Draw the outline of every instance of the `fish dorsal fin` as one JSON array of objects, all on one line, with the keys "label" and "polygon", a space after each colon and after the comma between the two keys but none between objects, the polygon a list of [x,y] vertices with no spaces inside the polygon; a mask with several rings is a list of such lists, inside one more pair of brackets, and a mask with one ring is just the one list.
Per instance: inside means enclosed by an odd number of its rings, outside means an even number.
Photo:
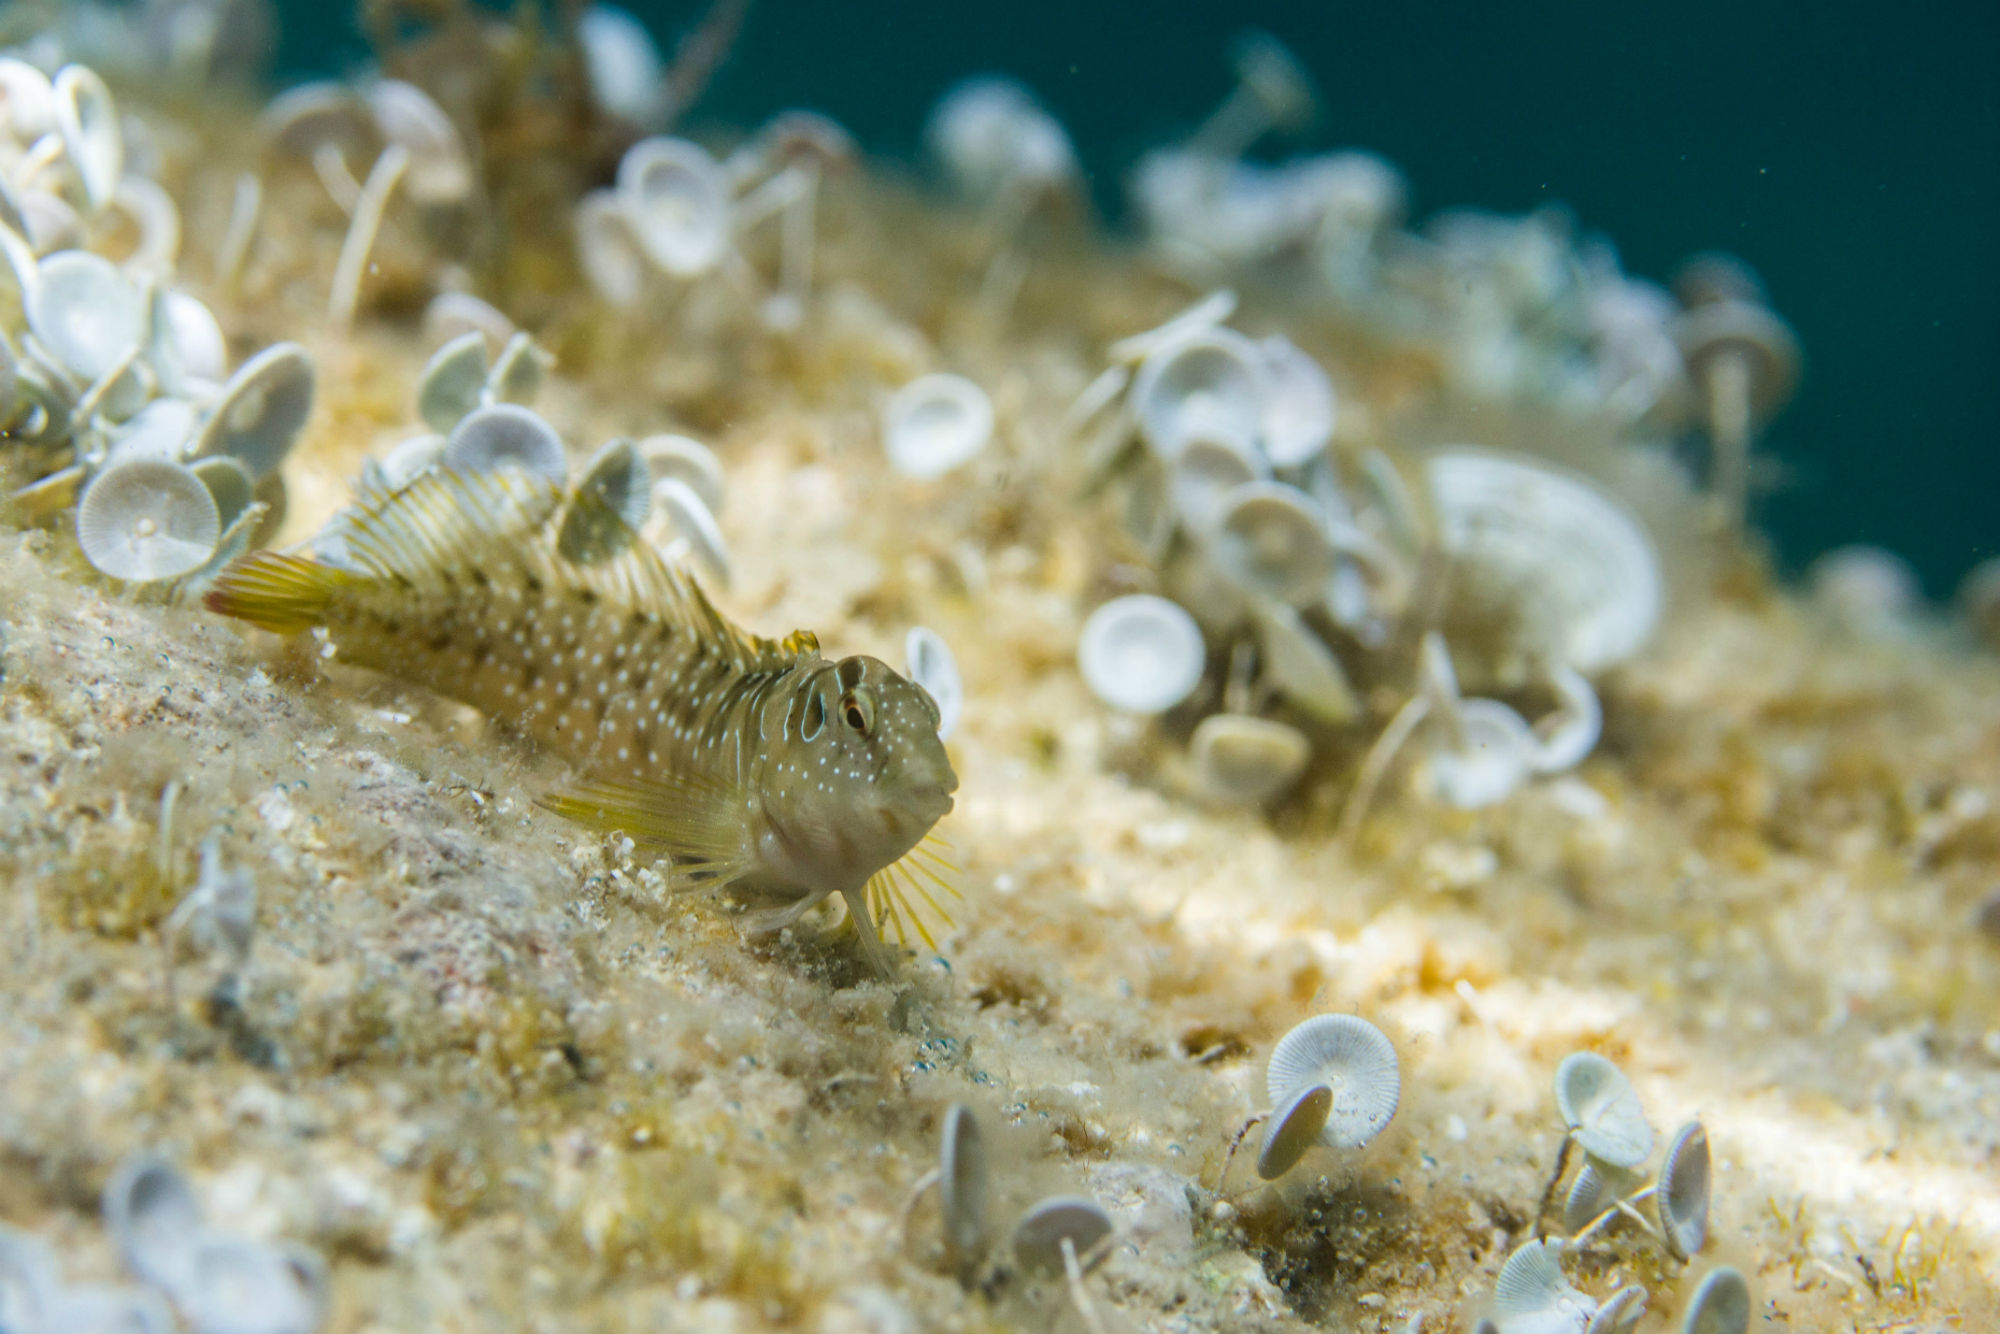
[{"label": "fish dorsal fin", "polygon": [[[343,535],[354,564],[364,575],[426,593],[452,594],[513,577],[535,586],[577,590],[656,618],[686,634],[742,672],[785,668],[818,647],[810,633],[794,634],[782,643],[744,632],[722,615],[690,575],[668,563],[650,544],[636,538],[614,557],[585,564],[569,561],[558,553],[551,526],[562,496],[553,484],[515,469],[475,473],[440,469],[424,474],[401,491],[364,500],[351,514]],[[578,496],[571,504],[602,504],[590,496]],[[608,511],[599,518],[622,523]]]}]

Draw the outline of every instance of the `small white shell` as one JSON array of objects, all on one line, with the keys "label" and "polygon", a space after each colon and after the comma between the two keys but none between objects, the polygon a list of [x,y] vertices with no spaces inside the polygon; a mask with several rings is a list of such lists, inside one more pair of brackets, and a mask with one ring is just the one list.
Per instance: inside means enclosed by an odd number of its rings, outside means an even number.
[{"label": "small white shell", "polygon": [[1528,639],[1523,650],[1591,675],[1632,655],[1650,638],[1663,608],[1663,589],[1657,556],[1643,528],[1624,508],[1589,483],[1535,462],[1479,450],[1452,450],[1431,457],[1426,468],[1442,544],[1456,562],[1458,588],[1471,597],[1496,600]]},{"label": "small white shell", "polygon": [[463,199],[471,193],[473,181],[470,159],[457,127],[432,98],[416,86],[400,80],[383,79],[368,89],[366,97],[378,129],[387,142],[401,146],[410,154],[402,182],[412,198],[423,204],[450,204]]},{"label": "small white shell", "polygon": [[1219,523],[1236,489],[1269,476],[1262,457],[1248,440],[1234,440],[1219,435],[1199,434],[1185,441],[1172,461],[1169,489],[1175,510],[1184,526],[1193,533],[1206,534]]},{"label": "small white shell", "polygon": [[714,515],[694,489],[676,477],[664,477],[653,482],[652,502],[662,517],[665,527],[687,543],[696,557],[722,585],[727,586],[731,578],[731,566],[726,541]]},{"label": "small white shell", "polygon": [[149,1283],[173,1294],[183,1291],[193,1275],[202,1217],[201,1207],[185,1177],[173,1165],[155,1154],[140,1152],[121,1161],[104,1189],[102,1205],[107,1230],[130,1268]]},{"label": "small white shell", "polygon": [[1261,441],[1264,452],[1276,468],[1301,466],[1322,453],[1332,438],[1336,422],[1337,402],[1332,383],[1320,365],[1282,336],[1270,336],[1260,342],[1268,386],[1262,417]]},{"label": "small white shell", "polygon": [[102,79],[86,66],[71,64],[59,69],[52,82],[55,125],[66,154],[76,170],[91,211],[101,208],[112,198],[124,169],[124,142],[115,102]]},{"label": "small white shell", "polygon": [[243,364],[229,380],[196,442],[197,455],[227,454],[240,460],[259,478],[277,469],[291,451],[311,412],[316,375],[310,355],[297,343],[283,342],[271,345]]},{"label": "small white shell", "polygon": [[1079,639],[1078,664],[1087,685],[1099,699],[1117,709],[1136,714],[1158,714],[1175,706],[1191,694],[1202,678],[1207,654],[1199,627],[1185,610],[1167,599],[1144,594],[1119,597],[1099,607],[1086,622]]},{"label": "small white shell", "polygon": [[1698,1120],[1684,1125],[1671,1141],[1660,1170],[1656,1200],[1658,1214],[1669,1249],[1680,1260],[1687,1263],[1706,1243],[1711,1183],[1711,1159],[1705,1130]]},{"label": "small white shell", "polygon": [[105,469],[87,486],[78,505],[76,520],[78,540],[86,558],[101,572],[131,582],[146,582],[175,577],[199,568],[215,550],[222,528],[213,498],[198,476],[180,464],[158,459],[134,459]]},{"label": "small white shell", "polygon": [[1746,1334],[1750,1322],[1751,1306],[1748,1284],[1740,1271],[1728,1266],[1720,1266],[1705,1275],[1689,1301],[1681,1334]]},{"label": "small white shell", "polygon": [[1532,774],[1534,762],[1541,750],[1533,730],[1513,709],[1496,700],[1477,698],[1464,701],[1457,706],[1461,741],[1454,742],[1447,727],[1434,723],[1432,736],[1438,739],[1426,756],[1421,781],[1431,799],[1464,810],[1480,809],[1496,804],[1521,788]]},{"label": "small white shell", "polygon": [[640,250],[633,229],[624,212],[618,195],[608,187],[588,191],[578,203],[574,224],[577,260],[587,279],[603,300],[622,308],[636,304],[644,282],[646,257]]},{"label": "small white shell", "polygon": [[146,306],[142,291],[114,263],[88,251],[65,250],[43,257],[35,267],[35,278],[25,301],[28,327],[64,369],[86,382],[94,381],[114,369],[128,351],[146,340]]},{"label": "small white shell", "polygon": [[172,1291],[198,1334],[309,1334],[319,1326],[324,1314],[324,1275],[317,1256],[212,1232],[201,1237],[195,1247],[187,1283]]},{"label": "small white shell", "polygon": [[1553,1085],[1559,1111],[1580,1145],[1590,1156],[1617,1167],[1634,1168],[1644,1161],[1651,1151],[1653,1135],[1636,1093],[1627,1077],[1609,1060],[1592,1052],[1580,1051],[1569,1055],[1559,1064]]},{"label": "small white shell", "polygon": [[1079,1258],[1112,1232],[1114,1224],[1109,1214],[1093,1200],[1080,1196],[1056,1196],[1041,1201],[1020,1218],[1012,1232],[1012,1247],[1017,1261],[1025,1268],[1038,1273],[1060,1274],[1065,1268],[1061,1245],[1066,1238]]},{"label": "small white shell", "polygon": [[469,414],[480,406],[487,375],[487,356],[484,333],[474,331],[461,334],[435,350],[420,375],[417,390],[418,416],[435,431],[448,434]]},{"label": "small white shell", "polygon": [[1291,787],[1303,772],[1312,754],[1309,740],[1297,729],[1283,722],[1240,714],[1216,713],[1200,721],[1191,739],[1190,751],[1199,788],[1208,798],[1230,805],[1259,805],[1276,797]]},{"label": "small white shell", "polygon": [[929,693],[939,712],[938,734],[941,741],[949,739],[962,712],[964,701],[964,687],[956,661],[947,642],[934,631],[922,626],[913,626],[908,633],[905,647],[907,676]]},{"label": "small white shell", "polygon": [[465,416],[450,434],[440,461],[444,467],[467,473],[484,473],[512,466],[561,487],[567,476],[567,460],[561,439],[553,427],[530,409],[510,403],[481,408]]},{"label": "small white shell", "polygon": [[640,250],[666,273],[690,278],[715,268],[729,243],[731,204],[727,178],[712,156],[699,146],[682,138],[654,137],[637,141],[620,160],[616,186],[621,212]]},{"label": "small white shell", "polygon": [[642,438],[636,446],[651,468],[653,478],[676,477],[693,489],[712,513],[720,513],[725,497],[725,474],[719,459],[709,447],[690,437],[674,434],[656,434]]},{"label": "small white shell", "polygon": [[1302,1088],[1321,1084],[1333,1090],[1333,1104],[1320,1140],[1336,1148],[1358,1148],[1372,1141],[1391,1121],[1400,1102],[1400,1068],[1394,1045],[1378,1028],[1355,1015],[1327,1014],[1311,1018],[1294,1027],[1274,1046],[1267,1069],[1266,1090],[1274,1104],[1283,1104]]},{"label": "small white shell", "polygon": [[1310,496],[1288,484],[1258,481],[1238,488],[1228,499],[1224,514],[1209,541],[1210,559],[1223,574],[1247,590],[1292,606],[1305,606],[1320,598],[1339,558],[1322,515]]},{"label": "small white shell", "polygon": [[1256,1164],[1256,1172],[1263,1180],[1274,1180],[1288,1172],[1320,1138],[1332,1107],[1333,1091],[1324,1085],[1307,1085],[1272,1112]]},{"label": "small white shell", "polygon": [[967,1105],[955,1102],[947,1108],[942,1126],[939,1183],[939,1199],[946,1250],[956,1266],[963,1268],[975,1262],[984,1247],[988,1190],[988,1163],[978,1122]]},{"label": "small white shell", "polygon": [[1262,426],[1269,384],[1264,359],[1256,344],[1227,328],[1211,328],[1157,347],[1139,367],[1128,401],[1132,413],[1149,445],[1164,459],[1172,459],[1186,440],[1199,433],[1238,439],[1256,439]]},{"label": "small white shell", "polygon": [[984,390],[967,378],[949,373],[935,373],[918,378],[898,390],[885,405],[882,424],[883,444],[892,467],[905,476],[921,479],[937,478],[975,457],[990,441],[994,426],[994,410]]},{"label": "small white shell", "polygon": [[1559,1264],[1561,1241],[1529,1241],[1510,1255],[1496,1280],[1492,1315],[1501,1334],[1582,1334],[1598,1305],[1568,1282]]}]

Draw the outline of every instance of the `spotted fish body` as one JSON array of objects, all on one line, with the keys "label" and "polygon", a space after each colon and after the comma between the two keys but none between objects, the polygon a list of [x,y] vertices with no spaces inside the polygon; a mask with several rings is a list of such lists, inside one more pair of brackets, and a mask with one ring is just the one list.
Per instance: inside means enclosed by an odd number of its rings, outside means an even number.
[{"label": "spotted fish body", "polygon": [[224,571],[206,598],[211,608],[282,633],[323,627],[343,660],[383,670],[472,705],[566,757],[587,775],[576,787],[544,800],[553,810],[599,828],[620,830],[669,852],[677,884],[723,886],[768,905],[752,919],[762,929],[782,928],[834,892],[845,897],[872,963],[883,966],[875,915],[901,932],[904,915],[929,939],[903,892],[909,888],[937,908],[923,881],[939,882],[919,846],[950,806],[956,779],[937,733],[938,713],[927,692],[872,657],[825,659],[809,632],[776,641],[746,634],[721,616],[692,581],[639,541],[612,559],[582,565],[563,558],[551,531],[558,495],[546,483],[512,472],[471,476],[442,472],[359,505],[343,531],[347,560],[339,564],[273,552],[257,552]]}]

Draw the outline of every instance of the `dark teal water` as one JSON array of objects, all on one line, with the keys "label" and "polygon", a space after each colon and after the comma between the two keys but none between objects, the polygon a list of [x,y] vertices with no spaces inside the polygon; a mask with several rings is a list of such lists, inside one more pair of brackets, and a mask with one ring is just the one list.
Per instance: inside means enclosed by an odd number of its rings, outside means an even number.
[{"label": "dark teal water", "polygon": [[[1792,568],[1828,546],[1866,540],[1905,554],[1937,595],[2000,542],[2000,5],[1993,0],[1912,5],[1485,3],[1089,3],[1085,0],[759,0],[733,57],[693,119],[749,125],[783,106],[811,106],[840,118],[872,152],[912,157],[925,111],[947,85],[972,71],[1008,71],[1034,86],[1075,135],[1107,210],[1117,209],[1123,169],[1142,148],[1194,123],[1227,91],[1226,41],[1244,26],[1265,27],[1292,46],[1321,80],[1327,114],[1305,147],[1359,146],[1385,154],[1410,176],[1417,215],[1459,203],[1515,213],[1558,200],[1617,243],[1629,271],[1660,279],[1693,250],[1729,248],[1757,266],[1808,354],[1803,390],[1766,440],[1786,475],[1759,511]],[[363,54],[338,0],[313,6],[287,1],[286,68],[322,71]],[[633,2],[668,43],[701,7]]]}]

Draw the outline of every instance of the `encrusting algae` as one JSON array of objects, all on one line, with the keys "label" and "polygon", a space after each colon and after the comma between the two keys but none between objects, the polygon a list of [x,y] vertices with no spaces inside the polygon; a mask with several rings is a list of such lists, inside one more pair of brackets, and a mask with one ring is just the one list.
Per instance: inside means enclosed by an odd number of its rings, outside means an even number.
[{"label": "encrusting algae", "polygon": [[[224,571],[205,597],[210,608],[280,633],[326,629],[345,660],[384,670],[472,705],[580,765],[589,777],[544,803],[569,818],[631,836],[671,854],[675,883],[733,890],[780,904],[753,915],[753,931],[782,930],[833,893],[844,896],[870,962],[887,973],[875,918],[929,932],[903,896],[908,882],[938,912],[924,881],[943,887],[935,858],[920,846],[950,806],[957,780],[938,734],[939,712],[927,693],[874,657],[824,659],[810,631],[775,641],[742,632],[717,612],[696,583],[639,540],[608,560],[583,565],[560,556],[550,529],[560,496],[554,487],[518,470],[466,475],[440,470],[361,507],[345,532],[353,569],[277,552],[257,552]],[[599,505],[587,492],[571,505]]]}]

